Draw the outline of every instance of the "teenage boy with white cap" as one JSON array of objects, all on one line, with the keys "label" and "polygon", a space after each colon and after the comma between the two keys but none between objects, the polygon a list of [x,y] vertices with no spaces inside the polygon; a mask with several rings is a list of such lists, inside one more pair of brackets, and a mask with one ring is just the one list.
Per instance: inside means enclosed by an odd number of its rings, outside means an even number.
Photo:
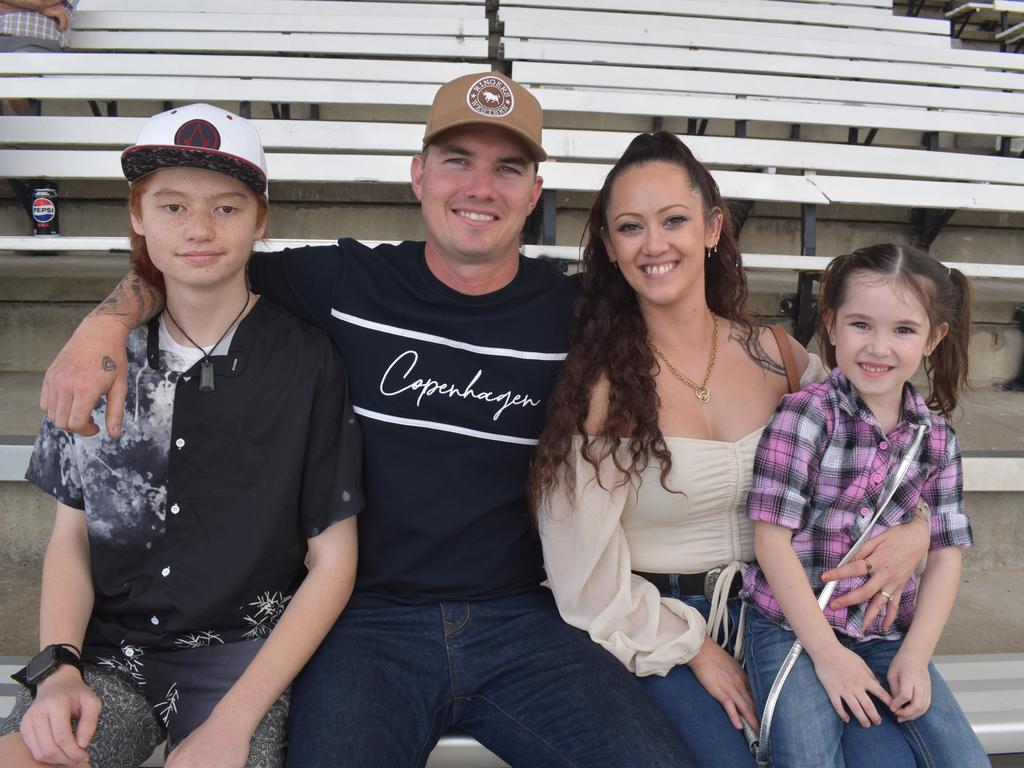
[{"label": "teenage boy with white cap", "polygon": [[[545,588],[540,548],[525,501],[527,469],[549,392],[568,345],[575,284],[544,264],[518,255],[519,235],[542,190],[536,164],[547,158],[541,144],[542,112],[536,98],[512,80],[494,72],[462,77],[441,87],[434,100],[421,154],[412,159],[412,187],[421,204],[427,240],[369,248],[347,238],[336,245],[254,256],[249,272],[254,288],[329,333],[350,364],[353,402],[365,435],[366,510],[360,521],[360,565],[353,600],[293,687],[288,760],[292,766],[422,766],[440,735],[453,725],[474,736],[514,766],[685,766],[690,761],[664,717],[611,655],[562,621]],[[72,393],[75,386],[117,394],[117,377],[94,369],[125,326],[140,322],[161,297],[146,292],[142,303],[132,295],[138,284],[130,280],[85,321],[48,376],[42,400],[60,423],[89,428]]]},{"label": "teenage boy with white cap", "polygon": [[[257,133],[249,121],[210,105],[194,105],[159,114],[146,122],[136,144],[123,152],[122,165],[131,186],[132,261],[135,272],[165,292],[163,314],[131,332],[125,345],[128,409],[119,440],[102,433],[88,439],[62,431],[47,419],[41,428],[27,477],[59,502],[44,566],[40,629],[42,650],[17,677],[26,686],[0,732],[0,765],[85,764],[110,768],[139,766],[165,738],[171,751],[166,766],[282,766],[288,685],[332,625],[352,590],[356,557],[355,515],[361,507],[361,438],[349,401],[344,366],[327,336],[250,292],[245,273],[254,240],[263,237],[268,212],[266,163]],[[106,404],[101,400],[92,412],[102,424]]]}]

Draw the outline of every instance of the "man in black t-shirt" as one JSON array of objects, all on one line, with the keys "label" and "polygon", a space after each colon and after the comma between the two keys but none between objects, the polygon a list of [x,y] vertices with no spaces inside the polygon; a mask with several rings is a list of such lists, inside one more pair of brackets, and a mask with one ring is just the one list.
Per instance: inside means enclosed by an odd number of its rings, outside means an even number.
[{"label": "man in black t-shirt", "polygon": [[[422,766],[438,738],[452,726],[468,732],[514,766],[681,766],[690,761],[670,726],[623,667],[585,634],[564,624],[544,587],[539,543],[532,529],[525,498],[526,474],[550,388],[565,353],[575,285],[544,264],[523,259],[518,252],[520,232],[541,194],[541,108],[531,93],[501,74],[485,73],[456,79],[438,90],[426,128],[423,153],[412,159],[412,187],[422,205],[427,241],[368,249],[355,241],[255,256],[249,268],[254,290],[328,332],[348,362],[352,400],[364,437],[366,507],[360,518],[360,562],[356,588],[348,608],[294,685],[290,723],[289,766]],[[69,392],[72,380],[93,393],[120,385],[93,373],[93,361],[116,351],[113,330],[140,322],[160,300],[128,279],[85,323],[48,373],[43,399],[58,425],[86,429],[88,419]]]}]

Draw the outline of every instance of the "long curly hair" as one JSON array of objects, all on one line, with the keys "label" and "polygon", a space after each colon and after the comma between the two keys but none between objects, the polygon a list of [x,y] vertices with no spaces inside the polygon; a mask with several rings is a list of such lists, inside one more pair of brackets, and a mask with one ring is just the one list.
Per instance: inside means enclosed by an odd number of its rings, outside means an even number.
[{"label": "long curly hair", "polygon": [[[746,277],[728,209],[711,174],[682,141],[672,133],[662,131],[636,135],[607,176],[590,209],[584,237],[582,293],[575,306],[576,330],[571,348],[548,402],[545,423],[532,464],[528,494],[535,521],[542,498],[564,482],[571,492],[575,487],[571,456],[573,436],[587,436],[586,425],[594,385],[604,376],[609,385],[607,415],[600,431],[583,442],[581,454],[597,471],[600,461],[610,455],[624,482],[644,471],[653,456],[661,465],[660,479],[663,486],[673,463],[658,423],[660,402],[654,381],[660,366],[649,346],[647,329],[635,292],[612,263],[602,237],[607,231],[607,209],[614,183],[625,170],[659,161],[682,167],[702,200],[705,222],[718,210],[722,217],[722,231],[716,248],[707,257],[705,273],[705,299],[712,312],[739,325],[750,350],[756,330],[745,308],[748,293]],[[625,455],[617,448],[622,437],[629,439]]]}]

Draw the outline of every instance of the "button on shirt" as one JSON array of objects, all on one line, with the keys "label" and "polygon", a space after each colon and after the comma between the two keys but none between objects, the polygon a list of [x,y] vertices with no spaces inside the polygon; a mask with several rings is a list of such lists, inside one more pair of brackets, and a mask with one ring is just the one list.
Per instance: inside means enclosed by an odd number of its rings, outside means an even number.
[{"label": "button on shirt", "polygon": [[[932,413],[909,381],[904,388],[902,412],[897,426],[886,434],[838,367],[823,381],[785,397],[763,433],[757,454],[747,508],[750,518],[794,529],[792,544],[816,594],[822,589],[821,573],[837,565],[867,525],[911,443],[918,423],[930,423],[930,428],[906,476],[874,528],[874,536],[889,527],[910,521],[919,498],[931,506],[931,549],[973,544],[972,531],[963,506],[961,455],[955,433],[942,417]],[[854,638],[900,638],[911,624],[916,596],[916,585],[913,578],[903,592],[893,630],[883,634],[881,615],[870,628],[863,628],[864,604],[837,610],[826,608],[825,614],[832,628]],[[762,572],[755,564],[746,572],[742,596],[770,620],[789,626]],[[841,580],[835,592],[836,598],[861,586],[867,578]]]},{"label": "button on shirt", "polygon": [[96,601],[85,639],[94,659],[102,649],[185,648],[268,636],[305,572],[306,540],[362,509],[361,438],[349,401],[344,366],[327,337],[261,299],[237,327],[226,355],[214,354],[215,391],[199,392],[198,364],[179,373],[169,352],[160,349],[158,323],[134,330],[128,341],[128,388],[123,437],[110,440],[103,427],[104,400],[92,412],[101,433],[91,439],[69,434],[43,422],[26,477],[66,505],[85,510]]}]

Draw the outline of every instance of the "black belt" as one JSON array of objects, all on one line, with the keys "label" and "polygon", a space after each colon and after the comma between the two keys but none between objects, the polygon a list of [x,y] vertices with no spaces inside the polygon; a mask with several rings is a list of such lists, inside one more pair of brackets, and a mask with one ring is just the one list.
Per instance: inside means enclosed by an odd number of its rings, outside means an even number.
[{"label": "black belt", "polygon": [[[703,596],[711,600],[718,578],[723,568],[716,568],[707,572],[690,574],[677,574],[679,594],[685,596]],[[657,573],[633,572],[637,575],[647,580],[657,587],[660,593],[665,596],[672,596],[671,574]],[[742,579],[734,578],[729,586],[728,599],[737,598],[742,584]]]}]

